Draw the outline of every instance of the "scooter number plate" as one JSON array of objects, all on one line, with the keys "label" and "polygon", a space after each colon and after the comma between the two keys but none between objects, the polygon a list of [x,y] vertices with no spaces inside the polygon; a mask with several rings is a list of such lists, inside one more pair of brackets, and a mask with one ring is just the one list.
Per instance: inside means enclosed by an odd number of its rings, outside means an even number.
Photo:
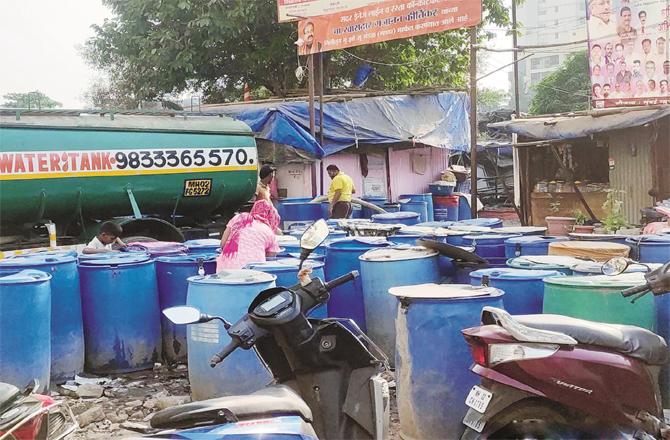
[{"label": "scooter number plate", "polygon": [[483,414],[486,410],[491,400],[492,400],[493,394],[485,389],[474,385],[467,397],[465,402],[467,406]]},{"label": "scooter number plate", "polygon": [[486,424],[486,420],[484,417],[484,415],[473,409],[469,409],[465,416],[462,422],[466,426],[474,430],[479,433],[481,433],[483,429]]}]

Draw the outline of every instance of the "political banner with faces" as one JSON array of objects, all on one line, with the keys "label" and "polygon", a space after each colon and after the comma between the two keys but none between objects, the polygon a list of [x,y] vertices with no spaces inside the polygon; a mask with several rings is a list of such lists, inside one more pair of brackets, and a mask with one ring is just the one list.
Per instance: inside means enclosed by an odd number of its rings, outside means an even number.
[{"label": "political banner with faces", "polygon": [[670,103],[670,29],[670,0],[586,0],[589,43],[589,60],[591,84],[592,106],[596,108],[654,105]]}]

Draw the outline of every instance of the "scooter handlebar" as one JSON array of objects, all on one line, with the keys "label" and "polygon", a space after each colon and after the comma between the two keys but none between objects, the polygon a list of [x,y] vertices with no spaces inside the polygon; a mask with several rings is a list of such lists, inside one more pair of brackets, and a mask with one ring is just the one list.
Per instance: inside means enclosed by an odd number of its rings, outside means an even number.
[{"label": "scooter handlebar", "polygon": [[221,351],[213,356],[210,361],[210,367],[213,368],[221,362],[233,352],[237,348],[240,346],[241,342],[238,338],[233,338],[230,343],[225,346]]},{"label": "scooter handlebar", "polygon": [[622,291],[621,293],[623,297],[629,297],[635,295],[639,293],[645,292],[651,289],[651,287],[647,282],[646,284],[639,286],[629,288]]},{"label": "scooter handlebar", "polygon": [[335,279],[325,284],[325,289],[329,291],[336,287],[351,281],[359,276],[359,272],[355,270],[349,273]]}]

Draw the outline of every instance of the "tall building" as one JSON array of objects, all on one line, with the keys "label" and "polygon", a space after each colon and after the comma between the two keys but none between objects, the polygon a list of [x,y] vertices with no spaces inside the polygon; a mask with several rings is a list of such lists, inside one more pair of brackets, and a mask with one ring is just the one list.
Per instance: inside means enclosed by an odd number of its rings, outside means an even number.
[{"label": "tall building", "polygon": [[[546,45],[585,40],[587,36],[586,19],[586,0],[527,0],[517,7],[517,19],[520,29],[518,44],[524,46]],[[538,83],[544,78],[559,67],[570,54],[587,48],[587,43],[553,48],[539,49],[520,53],[519,58],[533,52],[533,56],[520,62],[519,69],[520,111],[527,112]],[[514,106],[514,83],[513,72],[510,72],[510,94],[512,98],[511,105]]]}]

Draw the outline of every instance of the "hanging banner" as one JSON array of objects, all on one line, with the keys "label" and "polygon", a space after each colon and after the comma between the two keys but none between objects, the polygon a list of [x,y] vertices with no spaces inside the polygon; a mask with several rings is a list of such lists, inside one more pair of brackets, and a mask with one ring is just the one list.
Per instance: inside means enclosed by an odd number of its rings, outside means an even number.
[{"label": "hanging banner", "polygon": [[303,18],[307,18],[322,15],[326,15],[341,12],[382,2],[384,0],[277,0],[278,18],[278,22],[285,22],[296,21]]},{"label": "hanging banner", "polygon": [[481,22],[482,12],[482,5],[480,0],[389,0],[382,3],[339,13],[300,20],[298,25],[299,37],[297,43],[299,55],[305,55],[391,40],[412,37],[437,32],[475,26]]},{"label": "hanging banner", "polygon": [[589,61],[591,84],[592,107],[596,108],[655,105],[670,103],[670,88],[668,84],[670,77],[670,0],[586,0],[589,41]]}]

